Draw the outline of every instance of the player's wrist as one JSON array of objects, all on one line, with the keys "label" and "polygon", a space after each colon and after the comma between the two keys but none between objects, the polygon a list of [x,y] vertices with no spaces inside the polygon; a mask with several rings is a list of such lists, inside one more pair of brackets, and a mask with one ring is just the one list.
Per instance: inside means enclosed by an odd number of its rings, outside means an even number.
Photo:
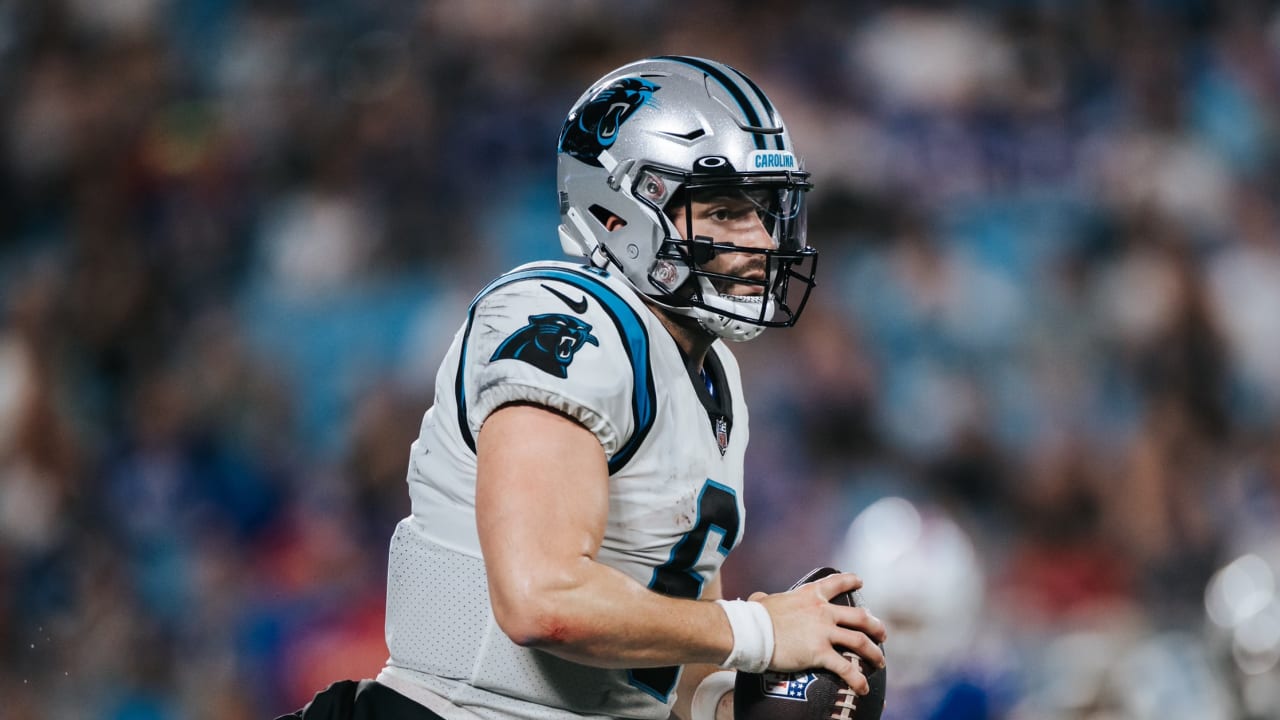
[{"label": "player's wrist", "polygon": [[728,656],[719,666],[724,669],[740,670],[752,673],[762,673],[767,669],[772,659],[775,639],[771,618],[763,604],[754,601],[732,600],[716,600],[725,613],[733,633],[733,648]]}]

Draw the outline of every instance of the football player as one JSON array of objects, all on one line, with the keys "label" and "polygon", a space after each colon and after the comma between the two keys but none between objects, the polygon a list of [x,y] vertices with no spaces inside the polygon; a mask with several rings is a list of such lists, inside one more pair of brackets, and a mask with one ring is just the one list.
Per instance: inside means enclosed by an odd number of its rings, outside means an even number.
[{"label": "football player", "polygon": [[829,604],[829,598],[861,586],[853,574],[837,574],[792,592],[722,600],[718,569],[743,534],[743,461],[749,422],[737,365],[725,341],[744,341],[796,322],[812,289],[817,253],[806,244],[804,196],[811,186],[776,108],[752,81],[727,65],[692,57],[657,57],[626,65],[602,77],[574,104],[560,136],[558,182],[562,247],[582,261],[529,263],[495,279],[475,297],[437,376],[435,405],[426,413],[409,458],[408,481],[413,511],[394,532],[390,548],[386,627],[390,659],[375,681],[342,687],[345,698],[409,698],[419,718],[555,718],[602,717],[711,719],[732,684],[732,671],[829,669],[865,693],[867,680],[837,646],[849,647],[878,666],[884,626],[865,610]]},{"label": "football player", "polygon": [[929,718],[963,718],[978,720],[1007,716],[1006,666],[1009,654],[984,617],[987,600],[986,572],[972,537],[947,509],[934,501],[914,502],[892,496],[877,499],[853,518],[834,561],[841,567],[857,568],[866,585],[860,599],[875,610],[894,633],[892,677],[885,703],[895,719],[922,720]]}]

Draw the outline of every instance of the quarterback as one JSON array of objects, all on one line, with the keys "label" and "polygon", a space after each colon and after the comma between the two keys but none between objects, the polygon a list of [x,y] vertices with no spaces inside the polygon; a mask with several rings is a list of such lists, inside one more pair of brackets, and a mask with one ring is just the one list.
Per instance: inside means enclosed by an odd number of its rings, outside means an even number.
[{"label": "quarterback", "polygon": [[732,671],[828,669],[865,693],[866,678],[836,647],[849,647],[874,666],[882,665],[883,625],[863,609],[832,605],[829,598],[861,586],[857,576],[840,573],[791,592],[723,600],[718,569],[744,533],[743,465],[749,422],[737,365],[726,341],[744,341],[797,321],[812,288],[817,252],[806,244],[804,196],[811,186],[778,112],[754,82],[726,65],[693,57],[657,57],[622,66],[593,84],[571,109],[557,145],[561,245],[577,262],[533,262],[498,277],[476,295],[437,374],[435,403],[426,413],[407,465],[412,514],[397,525],[389,552],[386,635],[390,658],[378,678],[323,692],[300,716],[333,712],[334,703],[375,706],[378,718],[627,718],[707,720],[730,717]]}]

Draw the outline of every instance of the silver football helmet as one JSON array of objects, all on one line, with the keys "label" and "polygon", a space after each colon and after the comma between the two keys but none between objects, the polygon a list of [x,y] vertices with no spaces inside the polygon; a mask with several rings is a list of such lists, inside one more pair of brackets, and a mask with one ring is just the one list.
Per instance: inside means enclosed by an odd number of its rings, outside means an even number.
[{"label": "silver football helmet", "polygon": [[[814,284],[817,251],[807,245],[804,196],[811,186],[779,114],[761,90],[741,72],[717,62],[691,57],[671,56],[645,59],[622,67],[601,78],[576,102],[565,123],[558,145],[558,184],[561,219],[560,236],[565,253],[585,257],[598,267],[613,266],[639,291],[669,311],[696,319],[707,332],[735,342],[754,338],[765,328],[795,324]],[[748,248],[692,233],[692,203],[702,197],[726,195],[748,199],[773,241],[772,249]],[[711,259],[726,253],[765,255],[765,276],[758,280],[726,275],[705,268]],[[731,294],[731,288],[747,286],[761,289],[757,294]],[[681,206],[686,222],[674,223]]]}]

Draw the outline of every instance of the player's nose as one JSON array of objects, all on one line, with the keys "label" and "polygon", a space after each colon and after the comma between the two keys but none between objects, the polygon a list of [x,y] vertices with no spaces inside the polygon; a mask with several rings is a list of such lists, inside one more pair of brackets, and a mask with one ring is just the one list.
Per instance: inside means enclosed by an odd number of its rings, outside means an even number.
[{"label": "player's nose", "polygon": [[740,236],[735,244],[740,247],[746,247],[754,249],[776,249],[777,244],[760,216],[753,216],[749,226],[744,228]]}]

